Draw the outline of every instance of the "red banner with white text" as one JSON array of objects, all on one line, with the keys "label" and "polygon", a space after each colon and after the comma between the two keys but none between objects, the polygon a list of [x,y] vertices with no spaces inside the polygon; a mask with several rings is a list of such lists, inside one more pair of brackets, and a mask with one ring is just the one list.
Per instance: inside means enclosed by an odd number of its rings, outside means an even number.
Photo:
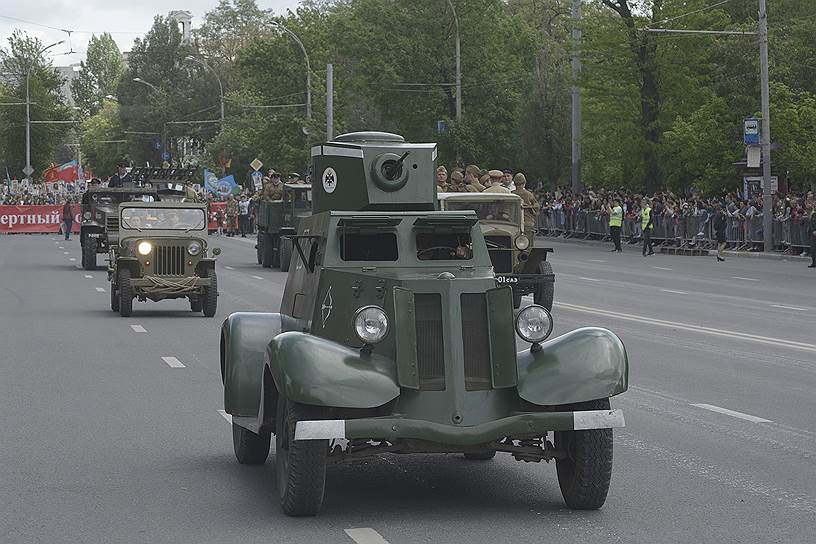
[{"label": "red banner with white text", "polygon": [[[0,209],[0,233],[56,233],[61,231],[63,205],[2,205]],[[72,232],[76,233],[80,232],[80,218],[81,208],[79,204],[72,205],[73,219]]]}]

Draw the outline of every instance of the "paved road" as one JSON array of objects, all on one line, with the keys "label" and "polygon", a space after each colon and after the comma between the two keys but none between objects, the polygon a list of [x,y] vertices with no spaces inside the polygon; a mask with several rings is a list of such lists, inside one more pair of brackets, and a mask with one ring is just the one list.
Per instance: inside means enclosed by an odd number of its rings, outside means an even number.
[{"label": "paved road", "polygon": [[111,312],[105,271],[78,271],[79,245],[47,236],[0,236],[0,541],[9,543],[316,542],[400,543],[547,542],[813,542],[816,520],[816,274],[799,263],[739,259],[717,264],[713,258],[619,255],[597,248],[556,243],[556,334],[589,324],[609,327],[622,337],[631,356],[631,390],[612,402],[626,413],[627,427],[616,432],[615,466],[609,498],[600,512],[572,512],[563,506],[553,465],[518,463],[504,454],[487,463],[468,462],[457,456],[383,456],[329,469],[324,513],[318,518],[294,519],[281,515],[277,502],[273,462],[261,468],[240,466],[233,457],[229,423],[217,410],[223,407],[217,345],[221,319],[233,311],[277,309],[286,275],[254,265],[253,243],[240,239],[212,239],[225,250],[219,260],[220,311],[214,320],[190,313],[186,302],[136,303],[134,317],[123,319]]}]

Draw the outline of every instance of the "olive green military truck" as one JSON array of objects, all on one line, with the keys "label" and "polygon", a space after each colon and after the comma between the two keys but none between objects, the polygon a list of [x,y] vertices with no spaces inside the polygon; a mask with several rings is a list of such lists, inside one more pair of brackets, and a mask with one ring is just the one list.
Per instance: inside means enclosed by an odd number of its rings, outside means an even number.
[{"label": "olive green military truck", "polygon": [[284,272],[288,271],[293,251],[293,243],[288,237],[297,233],[299,223],[302,218],[311,215],[311,185],[303,183],[286,183],[282,187],[283,199],[271,201],[261,200],[258,203],[257,220],[258,230],[256,247],[258,263],[267,268],[272,267],[278,267]]},{"label": "olive green military truck", "polygon": [[192,312],[203,312],[208,318],[216,314],[218,291],[214,257],[221,252],[217,247],[208,253],[206,204],[178,202],[172,200],[152,203],[132,202],[119,204],[119,236],[117,245],[111,249],[108,272],[110,283],[111,309],[124,317],[132,315],[134,299],[157,301],[167,299],[188,298]]},{"label": "olive green military truck", "polygon": [[116,245],[118,237],[119,223],[119,204],[122,202],[159,200],[156,190],[151,187],[132,187],[128,188],[98,188],[90,189],[83,194],[81,205],[82,211],[80,229],[80,242],[82,250],[82,265],[85,270],[95,269],[97,265],[97,254],[101,253],[105,254],[109,253],[111,245]]},{"label": "olive green military truck", "polygon": [[508,285],[512,288],[514,308],[519,308],[524,295],[532,294],[534,302],[552,311],[555,279],[551,265],[546,259],[552,248],[536,247],[524,232],[524,220],[521,198],[515,194],[493,193],[471,193],[439,193],[438,198],[441,210],[455,211],[472,210],[476,213],[490,256],[498,285]]},{"label": "olive green military truck", "polygon": [[628,390],[628,362],[625,347],[615,333],[587,326],[548,340],[554,325],[548,309],[534,303],[514,313],[511,287],[497,284],[488,248],[475,211],[437,211],[434,183],[436,144],[408,144],[400,136],[383,133],[351,133],[312,148],[314,214],[302,219],[292,240],[295,252],[278,313],[234,313],[224,321],[220,338],[220,359],[226,412],[231,414],[234,451],[239,464],[265,464],[274,435],[276,484],[283,511],[290,515],[315,515],[322,507],[328,465],[380,454],[462,453],[467,459],[487,461],[500,451],[520,461],[555,461],[560,489],[569,508],[597,509],[605,502],[610,482],[613,444],[612,428],[624,426],[623,412],[610,408],[610,398]]}]

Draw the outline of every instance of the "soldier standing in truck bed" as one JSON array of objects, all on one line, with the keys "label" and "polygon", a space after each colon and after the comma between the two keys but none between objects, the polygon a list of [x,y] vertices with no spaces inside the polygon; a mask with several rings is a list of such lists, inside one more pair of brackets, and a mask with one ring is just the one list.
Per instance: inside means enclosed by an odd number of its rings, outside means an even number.
[{"label": "soldier standing in truck bed", "polygon": [[272,170],[270,172],[270,182],[264,185],[262,199],[268,201],[282,200],[283,196],[283,184],[281,180],[281,174]]},{"label": "soldier standing in truck bed", "polygon": [[513,193],[521,197],[524,216],[524,231],[530,241],[534,240],[536,220],[540,209],[540,205],[533,194],[525,188],[526,182],[526,176],[522,173],[518,171],[513,178],[513,182],[515,186]]}]

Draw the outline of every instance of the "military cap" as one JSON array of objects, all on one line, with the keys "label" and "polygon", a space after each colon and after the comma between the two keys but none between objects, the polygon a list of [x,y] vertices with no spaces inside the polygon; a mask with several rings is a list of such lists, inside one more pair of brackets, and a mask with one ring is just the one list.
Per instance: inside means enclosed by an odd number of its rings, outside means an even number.
[{"label": "military cap", "polygon": [[485,174],[481,176],[479,180],[482,185],[486,185],[488,184],[490,180],[490,176],[487,174]]},{"label": "military cap", "polygon": [[457,182],[461,182],[464,180],[464,176],[461,170],[457,169],[452,172],[451,177],[452,180]]},{"label": "military cap", "polygon": [[443,165],[441,165],[437,167],[436,172],[439,173],[447,173],[447,170],[445,166]]},{"label": "military cap", "polygon": [[480,170],[478,166],[471,164],[466,167],[465,171],[466,173],[470,173],[478,177],[480,176]]},{"label": "military cap", "polygon": [[488,171],[488,175],[492,178],[501,178],[505,175],[504,174],[501,170],[495,169]]},{"label": "military cap", "polygon": [[513,178],[513,182],[516,184],[526,184],[526,177],[523,173],[519,172],[518,171]]}]

